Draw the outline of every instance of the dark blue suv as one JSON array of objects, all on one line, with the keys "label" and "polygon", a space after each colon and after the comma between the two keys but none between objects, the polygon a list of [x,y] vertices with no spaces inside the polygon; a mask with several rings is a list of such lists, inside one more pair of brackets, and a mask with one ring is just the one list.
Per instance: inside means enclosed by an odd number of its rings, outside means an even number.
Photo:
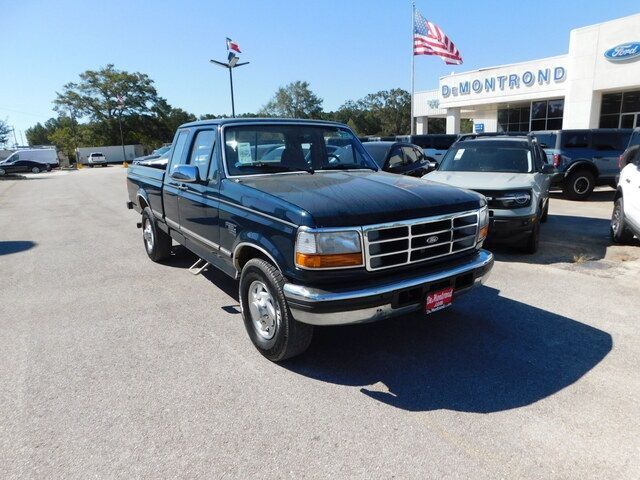
[{"label": "dark blue suv", "polygon": [[633,129],[577,129],[573,130],[539,131],[534,134],[545,151],[549,160],[557,169],[559,174],[555,182],[559,182],[566,197],[573,200],[585,200],[590,196],[595,186],[602,185],[609,185],[614,186],[619,172],[618,160],[628,143]]}]

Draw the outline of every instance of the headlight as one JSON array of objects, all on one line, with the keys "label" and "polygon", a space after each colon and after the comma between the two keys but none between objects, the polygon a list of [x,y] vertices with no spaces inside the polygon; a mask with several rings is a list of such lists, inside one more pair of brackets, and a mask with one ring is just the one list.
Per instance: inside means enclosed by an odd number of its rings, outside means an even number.
[{"label": "headlight", "polygon": [[363,261],[360,232],[354,230],[344,231],[321,231],[317,232],[299,229],[296,243],[295,262],[298,267],[309,269],[352,267],[363,266]]},{"label": "headlight", "polygon": [[510,192],[505,192],[497,195],[493,200],[496,208],[519,208],[529,206],[531,202],[531,195],[529,191],[514,191]]},{"label": "headlight", "polygon": [[486,238],[488,234],[489,226],[489,212],[486,206],[479,209],[478,222],[478,232],[477,243],[482,243]]}]

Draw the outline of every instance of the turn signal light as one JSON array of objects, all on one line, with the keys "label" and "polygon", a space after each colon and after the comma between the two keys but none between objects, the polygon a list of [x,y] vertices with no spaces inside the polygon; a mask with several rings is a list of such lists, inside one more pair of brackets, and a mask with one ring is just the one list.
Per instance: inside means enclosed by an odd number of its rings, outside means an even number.
[{"label": "turn signal light", "polygon": [[327,268],[346,267],[361,266],[363,263],[361,252],[355,253],[321,255],[323,254],[308,254],[297,252],[296,255],[296,264],[302,267],[311,268]]},{"label": "turn signal light", "polygon": [[483,225],[485,226],[480,227],[478,235],[478,241],[482,241],[485,240],[488,234],[489,228],[489,224]]},{"label": "turn signal light", "polygon": [[562,158],[560,154],[555,153],[554,155],[553,153],[553,166],[557,168],[561,165],[562,161]]}]

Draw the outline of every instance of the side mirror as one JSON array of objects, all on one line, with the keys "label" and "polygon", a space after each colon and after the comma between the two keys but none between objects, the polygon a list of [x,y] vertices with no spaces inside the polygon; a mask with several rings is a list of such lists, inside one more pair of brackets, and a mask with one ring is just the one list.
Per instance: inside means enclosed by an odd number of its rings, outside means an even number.
[{"label": "side mirror", "polygon": [[194,183],[200,181],[199,173],[199,169],[197,167],[189,165],[177,165],[171,173],[170,175],[173,180],[184,183]]},{"label": "side mirror", "polygon": [[429,170],[434,171],[432,170],[437,170],[439,166],[439,163],[436,161],[430,161],[428,164]]},{"label": "side mirror", "polygon": [[553,165],[549,164],[544,164],[541,170],[541,173],[546,174],[554,174],[556,173],[556,169]]}]

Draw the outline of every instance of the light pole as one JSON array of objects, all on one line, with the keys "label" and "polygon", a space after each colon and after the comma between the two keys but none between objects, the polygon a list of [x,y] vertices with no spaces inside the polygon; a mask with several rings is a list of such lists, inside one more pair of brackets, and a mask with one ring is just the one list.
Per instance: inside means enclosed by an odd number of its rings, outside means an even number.
[{"label": "light pole", "polygon": [[234,68],[242,66],[247,64],[251,62],[244,62],[238,63],[239,57],[232,52],[230,52],[228,58],[228,62],[222,62],[211,59],[210,62],[229,70],[230,87],[231,95],[232,117],[235,117],[234,90],[233,87],[233,76],[232,72]]},{"label": "light pole", "polygon": [[120,95],[116,97],[118,105],[117,108],[119,111],[118,119],[119,121],[119,130],[121,139],[121,143],[123,154],[123,163],[127,163],[124,141],[122,125],[122,112],[124,108],[124,97]]}]

